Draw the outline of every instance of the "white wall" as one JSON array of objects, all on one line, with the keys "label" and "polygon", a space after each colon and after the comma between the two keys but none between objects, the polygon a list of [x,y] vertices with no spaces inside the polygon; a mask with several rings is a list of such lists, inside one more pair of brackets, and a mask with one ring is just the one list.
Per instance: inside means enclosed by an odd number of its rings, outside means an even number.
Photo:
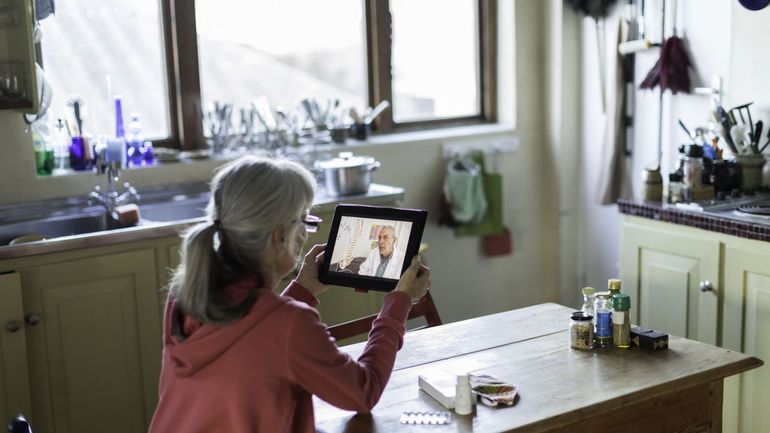
[{"label": "white wall", "polygon": [[[499,4],[500,18],[500,113],[503,120],[516,126],[515,134],[522,143],[518,152],[501,156],[500,165],[504,178],[504,221],[513,233],[513,255],[489,259],[480,254],[479,240],[475,238],[455,238],[452,230],[436,225],[444,163],[441,154],[442,140],[431,139],[418,142],[368,146],[355,151],[373,156],[382,163],[382,169],[373,175],[376,182],[404,187],[406,191],[405,206],[426,208],[431,212],[423,240],[431,245],[425,261],[432,267],[432,292],[444,321],[453,321],[542,302],[559,300],[559,271],[558,206],[551,206],[555,196],[554,178],[542,176],[548,157],[543,98],[544,90],[545,12],[543,4],[538,1],[514,2],[503,0]],[[0,111],[0,148],[4,150],[0,163],[0,203],[10,203],[87,193],[98,180],[94,175],[87,174],[38,180],[34,174],[34,160],[29,138],[23,133],[23,125],[18,114]],[[139,186],[209,179],[216,161],[190,165],[165,166],[161,169],[127,171],[125,179]],[[487,134],[474,137],[481,140],[497,140],[509,134]],[[516,38],[512,34],[515,20]]]},{"label": "white wall", "polygon": [[[755,100],[755,111],[766,122],[770,121],[770,81],[766,79],[770,64],[770,36],[767,32],[770,27],[770,8],[756,13],[744,10],[736,0],[679,0],[678,23],[679,35],[686,40],[694,66],[691,76],[694,86],[709,86],[714,74],[724,78],[724,106],[729,107]],[[615,205],[601,206],[597,204],[597,184],[605,118],[598,105],[597,55],[593,20],[585,19],[582,31],[582,85],[584,93],[582,104],[581,162],[583,201],[582,231],[584,235],[581,249],[584,253],[582,263],[582,284],[605,287],[607,278],[619,275],[620,216]],[[690,129],[707,124],[710,114],[710,99],[703,95],[664,95],[663,148],[662,168],[666,179],[676,160],[676,146],[688,141],[676,122],[680,117]],[[658,91],[637,90],[635,105],[636,114],[631,163],[632,186],[635,198],[640,196],[641,174],[646,166],[653,165],[656,158],[658,135]],[[657,42],[660,37],[660,13],[662,0],[648,0],[648,36]],[[637,56],[635,83],[639,84],[658,57],[658,49],[652,49]],[[607,24],[607,59],[614,57],[614,32],[620,12],[619,8]],[[669,1],[667,20],[670,26],[673,1]],[[608,82],[612,82],[613,68],[608,66]],[[759,116],[753,114],[755,122]]]}]

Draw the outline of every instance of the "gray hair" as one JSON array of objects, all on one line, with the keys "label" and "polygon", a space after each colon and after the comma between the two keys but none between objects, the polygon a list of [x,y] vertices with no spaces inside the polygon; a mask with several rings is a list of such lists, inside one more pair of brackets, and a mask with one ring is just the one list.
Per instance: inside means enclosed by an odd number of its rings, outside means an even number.
[{"label": "gray hair", "polygon": [[274,230],[282,226],[286,228],[285,242],[290,246],[296,244],[302,225],[297,223],[313,201],[315,180],[311,173],[299,164],[286,160],[249,156],[242,157],[223,166],[217,171],[211,183],[211,196],[206,210],[207,221],[191,227],[183,236],[180,264],[170,281],[170,293],[186,313],[201,322],[224,324],[238,319],[247,313],[257,297],[253,292],[243,301],[234,305],[221,291],[226,285],[246,276],[254,276],[258,286],[265,285],[263,259]]}]

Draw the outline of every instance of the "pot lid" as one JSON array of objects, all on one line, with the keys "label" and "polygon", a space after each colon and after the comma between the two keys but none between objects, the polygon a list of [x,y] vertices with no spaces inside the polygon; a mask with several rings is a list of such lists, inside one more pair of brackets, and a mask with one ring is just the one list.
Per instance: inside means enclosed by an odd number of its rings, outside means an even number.
[{"label": "pot lid", "polygon": [[337,158],[334,158],[329,160],[316,162],[316,167],[323,169],[350,168],[365,166],[373,164],[376,160],[372,157],[368,156],[354,156],[352,152],[340,152]]}]

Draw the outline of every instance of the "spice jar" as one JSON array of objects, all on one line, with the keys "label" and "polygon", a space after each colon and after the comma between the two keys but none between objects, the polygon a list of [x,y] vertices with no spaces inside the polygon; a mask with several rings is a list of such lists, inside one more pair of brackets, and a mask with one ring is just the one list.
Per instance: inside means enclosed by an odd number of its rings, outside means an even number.
[{"label": "spice jar", "polygon": [[570,345],[572,348],[584,350],[589,350],[593,348],[594,332],[592,320],[593,320],[593,315],[581,311],[576,311],[571,314],[570,329]]},{"label": "spice jar", "polygon": [[612,324],[613,344],[619,348],[628,348],[630,345],[630,319],[629,315],[630,305],[630,296],[620,293],[613,295],[612,300],[613,311],[612,314]]}]

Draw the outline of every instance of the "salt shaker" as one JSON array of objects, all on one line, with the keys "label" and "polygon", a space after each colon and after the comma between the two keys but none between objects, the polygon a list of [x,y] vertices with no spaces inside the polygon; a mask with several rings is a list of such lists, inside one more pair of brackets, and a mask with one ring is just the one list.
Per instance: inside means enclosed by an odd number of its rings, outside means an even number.
[{"label": "salt shaker", "polygon": [[457,415],[470,415],[473,411],[473,396],[470,383],[470,377],[467,375],[458,375],[457,379],[455,397],[455,403],[454,408]]}]

